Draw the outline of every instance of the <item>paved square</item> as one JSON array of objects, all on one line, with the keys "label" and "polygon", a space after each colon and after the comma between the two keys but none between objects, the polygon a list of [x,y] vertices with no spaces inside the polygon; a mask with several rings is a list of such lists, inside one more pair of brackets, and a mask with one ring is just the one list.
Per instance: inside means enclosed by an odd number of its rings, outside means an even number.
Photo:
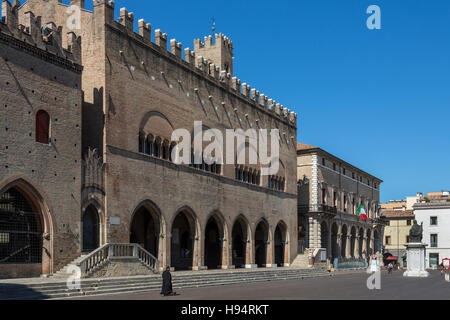
[{"label": "paved square", "polygon": [[369,290],[366,285],[369,274],[361,272],[357,273],[339,273],[332,277],[290,281],[279,281],[217,287],[185,289],[179,292],[180,296],[172,297],[163,297],[157,292],[103,296],[86,297],[80,299],[99,300],[207,300],[327,300],[331,299],[342,300],[415,300],[421,299],[428,300],[450,300],[450,283],[446,282],[439,272],[431,272],[430,278],[403,278],[403,272],[395,272],[390,275],[386,272],[382,272],[381,290]]}]

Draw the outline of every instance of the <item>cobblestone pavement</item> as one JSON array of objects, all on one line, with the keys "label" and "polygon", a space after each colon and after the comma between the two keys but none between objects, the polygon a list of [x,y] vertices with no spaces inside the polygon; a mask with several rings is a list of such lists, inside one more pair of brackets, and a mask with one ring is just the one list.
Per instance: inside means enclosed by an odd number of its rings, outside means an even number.
[{"label": "cobblestone pavement", "polygon": [[369,290],[366,285],[369,274],[361,272],[338,273],[333,277],[319,278],[291,281],[279,281],[217,287],[185,289],[175,297],[162,297],[156,292],[102,296],[93,296],[80,299],[97,300],[313,300],[326,300],[330,299],[345,300],[366,300],[373,299],[378,300],[382,299],[389,300],[415,300],[419,299],[450,300],[450,283],[446,282],[439,272],[431,272],[430,278],[403,278],[403,272],[398,271],[390,275],[385,272],[382,273],[381,282],[381,290]]}]

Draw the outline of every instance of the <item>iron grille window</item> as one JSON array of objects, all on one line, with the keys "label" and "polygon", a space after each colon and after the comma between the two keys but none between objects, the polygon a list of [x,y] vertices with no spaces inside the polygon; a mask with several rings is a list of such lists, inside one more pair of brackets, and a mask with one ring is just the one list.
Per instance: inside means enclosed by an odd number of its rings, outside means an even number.
[{"label": "iron grille window", "polygon": [[32,208],[27,201],[19,191],[13,188],[0,196],[0,264],[5,263],[42,263],[42,227],[41,218],[38,213],[33,212]]}]

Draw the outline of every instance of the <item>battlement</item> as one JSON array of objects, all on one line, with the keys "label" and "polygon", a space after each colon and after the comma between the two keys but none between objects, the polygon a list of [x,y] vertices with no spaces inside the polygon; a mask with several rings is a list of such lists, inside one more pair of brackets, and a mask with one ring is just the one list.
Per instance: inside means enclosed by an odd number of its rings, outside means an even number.
[{"label": "battlement", "polygon": [[48,22],[42,26],[42,20],[40,16],[35,16],[33,12],[29,11],[24,13],[23,24],[19,24],[18,12],[20,7],[20,2],[16,0],[11,4],[8,0],[4,0],[1,4],[1,10],[2,14],[1,18],[0,29],[1,33],[16,39],[34,47],[55,55],[76,64],[81,64],[81,38],[76,36],[72,31],[63,36],[67,37],[67,49],[62,46],[62,26],[57,26],[52,22]]},{"label": "battlement", "polygon": [[201,41],[201,39],[195,39],[194,42],[194,50],[197,51],[201,49],[204,49],[222,47],[227,49],[233,51],[233,42],[227,37],[221,33],[219,34],[215,34],[215,42],[213,45],[213,39],[212,35],[206,36],[204,38],[204,42]]}]

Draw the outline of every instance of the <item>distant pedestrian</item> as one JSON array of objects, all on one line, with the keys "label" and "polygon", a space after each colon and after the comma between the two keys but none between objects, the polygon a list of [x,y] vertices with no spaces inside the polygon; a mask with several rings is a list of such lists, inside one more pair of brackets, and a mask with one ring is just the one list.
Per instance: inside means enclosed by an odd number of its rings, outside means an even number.
[{"label": "distant pedestrian", "polygon": [[393,265],[394,264],[390,263],[389,262],[388,269],[389,274],[391,274],[393,269]]},{"label": "distant pedestrian", "polygon": [[445,268],[443,263],[442,262],[439,266],[440,272],[442,277],[445,273]]},{"label": "distant pedestrian", "polygon": [[172,296],[177,295],[175,294],[177,293],[173,292],[172,283],[172,277],[170,272],[170,268],[169,265],[163,273],[162,276],[163,281],[162,285],[162,289],[161,294],[165,296]]}]

